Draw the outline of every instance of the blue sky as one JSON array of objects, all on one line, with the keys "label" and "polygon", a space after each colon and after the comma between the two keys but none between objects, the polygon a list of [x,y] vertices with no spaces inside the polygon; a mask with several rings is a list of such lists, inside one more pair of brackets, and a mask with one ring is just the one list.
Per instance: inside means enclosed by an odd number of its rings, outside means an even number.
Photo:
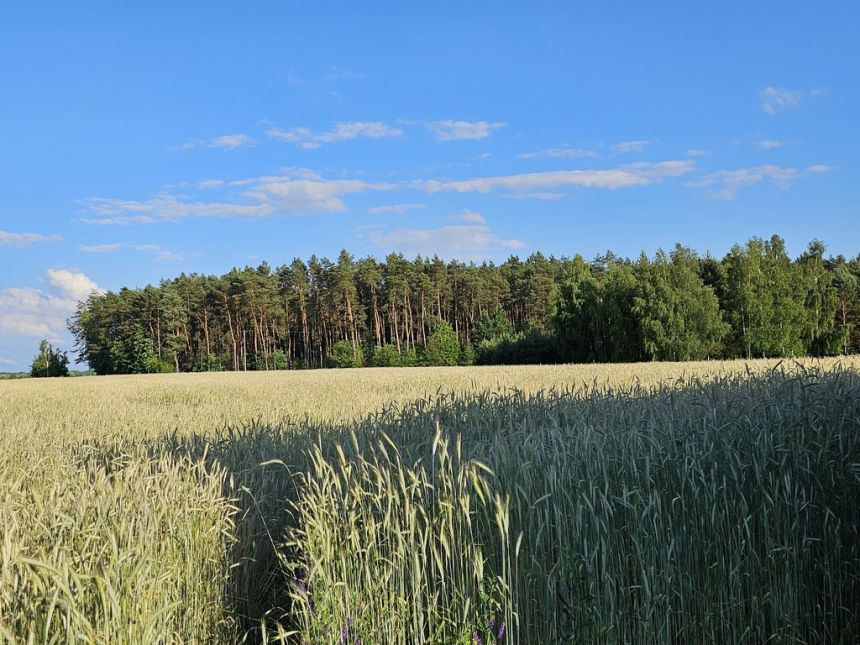
[{"label": "blue sky", "polygon": [[858,216],[859,4],[855,2],[591,3],[429,3],[167,2],[3,3],[0,19],[0,370],[24,368],[43,336],[70,348],[64,320],[89,289],[139,286],[184,272],[220,273],[265,259],[275,265],[312,254],[334,256],[343,247],[360,256],[404,252],[501,261],[511,254],[595,255],[608,249],[630,257],[680,242],[717,255],[750,236],[780,233],[796,256],[813,237],[825,240],[831,253],[860,253]]}]

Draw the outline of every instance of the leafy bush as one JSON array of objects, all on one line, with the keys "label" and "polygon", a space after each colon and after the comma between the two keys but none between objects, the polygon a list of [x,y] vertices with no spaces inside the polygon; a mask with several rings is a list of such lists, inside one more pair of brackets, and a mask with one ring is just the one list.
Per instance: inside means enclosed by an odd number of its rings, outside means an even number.
[{"label": "leafy bush", "polygon": [[563,362],[553,335],[544,334],[532,329],[531,331],[483,341],[476,346],[475,353],[475,363],[481,365],[512,364],[549,364]]},{"label": "leafy bush", "polygon": [[342,340],[335,343],[332,347],[331,354],[327,360],[328,367],[333,368],[353,368],[362,366],[362,356],[361,352],[356,350],[351,343],[345,340]]},{"label": "leafy bush", "polygon": [[458,336],[454,330],[448,322],[442,320],[437,326],[435,330],[427,340],[427,343],[424,349],[424,360],[427,365],[436,366],[451,366],[459,364],[460,346]]},{"label": "leafy bush", "polygon": [[164,359],[153,356],[148,361],[146,367],[146,372],[151,374],[166,373],[171,373],[175,372],[175,368],[172,363]]},{"label": "leafy bush", "polygon": [[371,365],[375,367],[395,367],[401,365],[401,359],[400,354],[395,346],[391,344],[386,344],[381,346],[375,347],[373,353],[371,361]]},{"label": "leafy bush", "polygon": [[224,371],[224,366],[219,356],[215,354],[209,354],[206,358],[205,367],[205,371],[212,372],[217,372]]},{"label": "leafy bush", "polygon": [[461,348],[460,357],[460,365],[467,366],[475,364],[475,351],[473,346],[471,343],[467,343]]}]

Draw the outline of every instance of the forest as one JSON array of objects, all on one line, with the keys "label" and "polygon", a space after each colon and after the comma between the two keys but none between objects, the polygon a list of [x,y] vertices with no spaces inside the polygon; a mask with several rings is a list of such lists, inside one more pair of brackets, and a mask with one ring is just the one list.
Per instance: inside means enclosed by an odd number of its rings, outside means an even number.
[{"label": "forest", "polygon": [[850,354],[860,350],[860,257],[826,256],[825,244],[815,239],[797,259],[788,256],[783,239],[776,235],[767,240],[753,238],[732,248],[721,260],[683,246],[630,260],[609,252],[588,262],[581,256],[554,258],[535,253],[523,261],[514,255],[501,264],[464,262],[389,254],[382,262],[372,257],[356,259],[344,249],[335,262],[317,256],[273,268],[265,262],[219,276],[192,274],[162,280],[159,285],[90,294],[70,320],[78,362],[87,362],[97,374],[197,371],[290,369],[334,367],[684,360]]}]

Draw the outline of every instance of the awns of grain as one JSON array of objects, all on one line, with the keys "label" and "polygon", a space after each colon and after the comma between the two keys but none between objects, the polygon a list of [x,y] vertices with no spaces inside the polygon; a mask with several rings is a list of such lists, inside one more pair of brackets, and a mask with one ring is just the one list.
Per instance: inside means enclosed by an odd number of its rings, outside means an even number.
[{"label": "awns of grain", "polygon": [[[857,642],[860,629],[860,375],[852,368],[807,364],[746,375],[735,372],[645,384],[627,381],[522,392],[493,390],[435,394],[356,421],[336,418],[247,423],[209,432],[179,428],[159,436],[147,430],[125,436],[106,419],[103,433],[91,428],[54,436],[61,411],[32,423],[29,435],[4,425],[0,441],[0,642],[260,642],[356,643]],[[164,396],[148,381],[134,395]]]}]

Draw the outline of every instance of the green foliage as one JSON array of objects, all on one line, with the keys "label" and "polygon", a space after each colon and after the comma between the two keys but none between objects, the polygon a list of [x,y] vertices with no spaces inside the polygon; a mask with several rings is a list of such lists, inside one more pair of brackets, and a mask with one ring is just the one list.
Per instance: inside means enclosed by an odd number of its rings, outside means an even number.
[{"label": "green foliage", "polygon": [[413,348],[407,348],[400,353],[399,365],[403,367],[417,367],[420,363],[417,351]]},{"label": "green foliage", "polygon": [[280,349],[276,349],[271,355],[270,357],[272,369],[279,370],[285,370],[289,369],[289,361],[285,352]]},{"label": "green foliage", "polygon": [[806,294],[797,267],[792,264],[785,251],[783,239],[773,236],[768,242],[753,237],[744,248],[735,245],[724,260],[726,268],[726,315],[732,329],[735,354],[743,356],[780,357],[803,355],[806,350],[803,340],[806,315],[805,307]]},{"label": "green foliage", "polygon": [[483,341],[475,347],[475,364],[482,365],[550,364],[562,361],[554,335],[542,333],[536,330],[531,330],[523,333],[516,333],[510,336]]},{"label": "green foliage", "polygon": [[484,315],[478,318],[471,335],[471,340],[473,344],[477,345],[487,340],[492,340],[500,338],[508,337],[514,334],[514,329],[508,320],[503,310],[501,308],[494,316]]},{"label": "green foliage", "polygon": [[147,363],[146,368],[146,372],[155,374],[172,373],[175,371],[174,366],[171,362],[157,357],[152,357]]},{"label": "green foliage", "polygon": [[359,349],[355,348],[349,341],[342,340],[335,343],[332,347],[332,352],[328,359],[328,366],[332,368],[350,368],[361,367],[362,363],[362,355]]},{"label": "green foliage", "polygon": [[224,371],[224,366],[220,358],[215,354],[208,354],[205,363],[204,370],[208,372],[219,372]]},{"label": "green foliage", "polygon": [[476,358],[474,347],[471,343],[467,343],[461,347],[460,353],[459,364],[463,366],[467,366],[475,364],[475,356]]},{"label": "green foliage", "polygon": [[371,364],[375,367],[398,367],[401,365],[399,353],[396,346],[389,344],[374,348],[374,350]]},{"label": "green foliage", "polygon": [[729,327],[723,322],[717,297],[711,288],[705,285],[699,274],[698,258],[692,251],[678,245],[668,258],[660,251],[652,263],[643,257],[637,266],[639,281],[639,295],[634,300],[633,311],[638,316],[642,332],[644,350],[652,359],[680,361],[699,360],[720,355],[722,347],[721,342]]},{"label": "green foliage", "polygon": [[39,354],[32,360],[30,376],[35,377],[61,377],[68,376],[69,372],[67,365],[69,360],[65,352],[62,352],[59,348],[55,349],[47,340],[41,340],[39,348]]},{"label": "green foliage", "polygon": [[[824,244],[816,241],[796,260],[787,256],[782,240],[776,235],[766,242],[756,238],[734,248],[723,259],[701,258],[680,246],[668,259],[661,255],[637,263],[609,252],[587,263],[582,257],[546,257],[538,252],[521,261],[517,256],[499,265],[444,261],[436,257],[411,259],[392,253],[382,261],[371,258],[356,259],[342,250],[336,262],[314,256],[272,269],[267,263],[238,269],[221,276],[184,275],[142,288],[90,295],[68,323],[75,337],[78,362],[88,362],[97,374],[140,373],[162,368],[161,360],[173,365],[173,371],[203,371],[215,367],[209,356],[217,355],[220,368],[233,371],[323,367],[330,364],[351,364],[335,339],[346,341],[361,352],[352,365],[448,364],[453,359],[453,342],[444,355],[433,336],[435,321],[442,320],[456,331],[459,341],[470,341],[479,361],[625,362],[668,358],[827,355],[860,351],[860,258],[826,258]],[[391,344],[399,354],[374,358],[375,348]],[[541,356],[522,356],[521,349],[533,345]],[[718,322],[713,302],[728,330]],[[678,259],[679,248],[690,257]],[[552,337],[552,343],[533,342]]]},{"label": "green foliage", "polygon": [[568,264],[564,281],[561,285],[553,319],[553,326],[561,357],[565,360],[576,362],[627,362],[639,360],[643,354],[640,323],[634,312],[634,300],[639,292],[638,280],[630,266],[612,261],[597,273],[578,256]]},{"label": "green foliage", "polygon": [[424,353],[425,364],[433,366],[450,366],[459,364],[460,346],[459,340],[456,333],[449,323],[445,321],[442,321],[437,324],[435,331],[428,337]]}]

